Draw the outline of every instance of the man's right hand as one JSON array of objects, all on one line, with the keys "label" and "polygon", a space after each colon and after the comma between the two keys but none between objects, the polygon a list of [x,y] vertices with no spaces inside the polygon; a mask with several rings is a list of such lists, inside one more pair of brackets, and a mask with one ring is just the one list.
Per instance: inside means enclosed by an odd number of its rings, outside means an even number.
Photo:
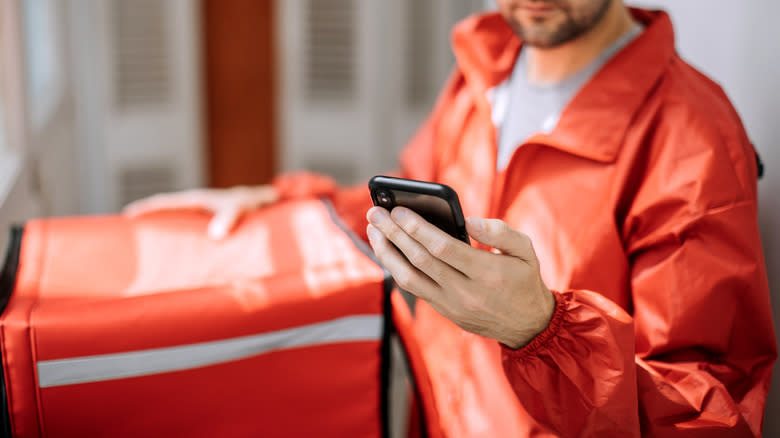
[{"label": "man's right hand", "polygon": [[244,214],[252,210],[275,203],[279,200],[279,192],[271,184],[261,186],[239,186],[226,189],[194,189],[185,191],[159,194],[130,203],[123,209],[123,213],[132,217],[159,211],[178,210],[190,210],[205,211],[215,214],[208,227],[208,236],[217,240],[225,237]]}]

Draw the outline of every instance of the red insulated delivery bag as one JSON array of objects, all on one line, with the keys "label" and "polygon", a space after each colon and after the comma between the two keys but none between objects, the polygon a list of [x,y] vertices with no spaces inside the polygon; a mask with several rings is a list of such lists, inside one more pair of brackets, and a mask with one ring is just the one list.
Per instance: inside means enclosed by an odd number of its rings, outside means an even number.
[{"label": "red insulated delivery bag", "polygon": [[206,237],[207,216],[194,213],[161,213],[133,219],[117,216],[63,218],[31,221],[14,231],[0,281],[0,353],[2,357],[2,435],[17,437],[185,437],[300,436],[378,437],[387,435],[390,278],[374,260],[366,245],[342,226],[327,202],[313,199],[279,204],[248,216],[234,233],[219,242]]}]

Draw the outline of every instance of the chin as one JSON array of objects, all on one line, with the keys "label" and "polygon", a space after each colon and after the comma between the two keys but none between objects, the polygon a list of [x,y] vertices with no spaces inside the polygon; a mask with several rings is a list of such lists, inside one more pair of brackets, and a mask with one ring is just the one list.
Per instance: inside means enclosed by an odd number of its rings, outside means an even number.
[{"label": "chin", "polygon": [[520,39],[526,44],[537,47],[552,47],[555,43],[556,28],[551,26],[541,26],[537,24],[535,25],[517,27],[513,26],[513,28]]}]

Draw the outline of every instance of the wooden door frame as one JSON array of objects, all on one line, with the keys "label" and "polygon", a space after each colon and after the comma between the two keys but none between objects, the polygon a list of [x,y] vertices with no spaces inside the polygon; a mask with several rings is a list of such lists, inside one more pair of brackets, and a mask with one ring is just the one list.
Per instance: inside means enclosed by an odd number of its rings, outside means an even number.
[{"label": "wooden door frame", "polygon": [[204,79],[204,117],[206,129],[208,184],[213,187],[260,184],[270,181],[276,170],[277,120],[276,53],[276,0],[202,0]]}]

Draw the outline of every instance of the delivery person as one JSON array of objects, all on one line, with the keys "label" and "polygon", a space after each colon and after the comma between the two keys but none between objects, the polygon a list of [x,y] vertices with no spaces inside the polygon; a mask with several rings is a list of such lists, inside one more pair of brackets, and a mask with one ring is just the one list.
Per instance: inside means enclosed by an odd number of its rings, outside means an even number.
[{"label": "delivery person", "polygon": [[566,436],[675,437],[760,436],[765,402],[776,352],[765,267],[757,227],[757,172],[754,152],[738,117],[721,88],[676,56],[671,21],[665,13],[626,9],[621,0],[498,0],[499,13],[468,18],[456,26],[452,39],[457,64],[432,113],[402,154],[402,176],[448,184],[460,194],[470,236],[490,251],[471,247],[443,233],[409,210],[371,208],[366,188],[338,189],[323,176],[283,175],[272,186],[162,195],[129,207],[131,214],[168,207],[202,207],[216,211],[210,232],[223,236],[241,212],[284,198],[327,194],[350,225],[366,234],[377,256],[401,286],[419,298],[414,322],[441,422],[432,426],[450,437]]}]

